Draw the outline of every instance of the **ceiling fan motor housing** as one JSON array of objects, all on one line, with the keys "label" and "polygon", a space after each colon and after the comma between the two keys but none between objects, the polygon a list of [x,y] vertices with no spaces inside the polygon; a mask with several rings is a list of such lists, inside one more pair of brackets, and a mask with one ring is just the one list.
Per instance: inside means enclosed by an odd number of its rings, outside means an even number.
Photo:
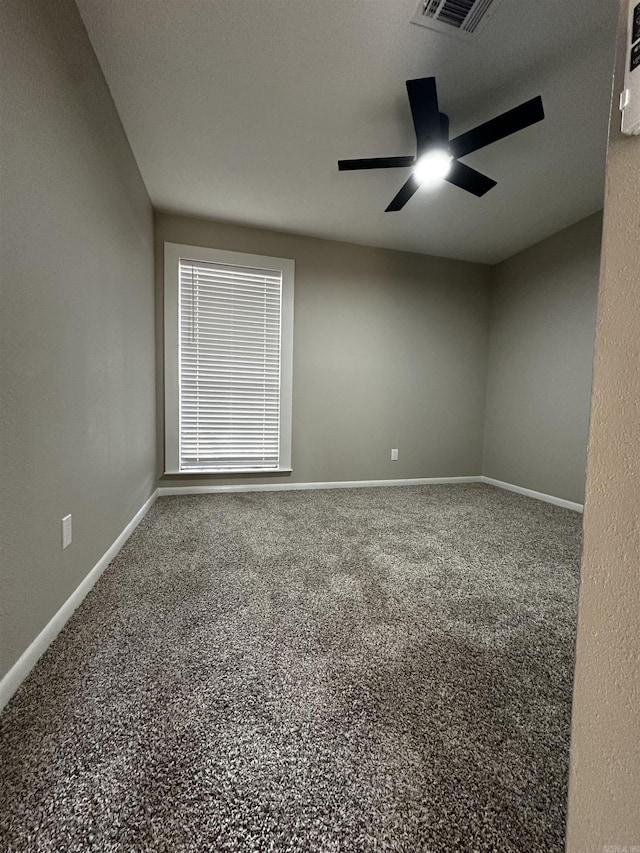
[{"label": "ceiling fan motor housing", "polygon": [[448,146],[449,136],[449,119],[447,115],[441,112],[439,114],[441,130],[442,138]]}]

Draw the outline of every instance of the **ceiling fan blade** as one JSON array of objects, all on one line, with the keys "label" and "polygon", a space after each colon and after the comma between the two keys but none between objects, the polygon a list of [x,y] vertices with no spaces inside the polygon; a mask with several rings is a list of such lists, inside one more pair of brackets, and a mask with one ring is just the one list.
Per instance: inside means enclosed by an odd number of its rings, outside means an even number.
[{"label": "ceiling fan blade", "polygon": [[397,211],[403,208],[407,202],[419,188],[420,184],[412,174],[385,210],[385,212]]},{"label": "ceiling fan blade", "polygon": [[455,160],[452,161],[450,170],[445,180],[479,197],[483,196],[487,192],[496,186],[497,182],[463,163]]},{"label": "ceiling fan blade", "polygon": [[417,150],[419,154],[426,148],[442,140],[442,124],[440,119],[435,76],[419,79],[407,80],[406,84],[409,100],[417,141]]},{"label": "ceiling fan blade", "polygon": [[538,96],[458,136],[450,142],[450,151],[454,158],[458,158],[477,150],[544,119],[544,111],[541,97]]},{"label": "ceiling fan blade", "polygon": [[377,158],[338,160],[338,167],[339,171],[374,169],[406,167],[413,165],[415,161],[414,156],[403,156],[399,157]]}]

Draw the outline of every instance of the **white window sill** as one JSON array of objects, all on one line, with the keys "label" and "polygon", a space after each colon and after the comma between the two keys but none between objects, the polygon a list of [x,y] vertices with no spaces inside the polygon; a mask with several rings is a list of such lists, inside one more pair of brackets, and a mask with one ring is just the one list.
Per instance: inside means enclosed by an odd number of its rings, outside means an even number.
[{"label": "white window sill", "polygon": [[293,468],[286,468],[282,467],[273,469],[255,468],[239,469],[235,468],[231,469],[223,469],[219,468],[209,469],[193,469],[170,471],[164,471],[163,476],[180,476],[187,477],[192,474],[197,475],[207,474],[210,475],[246,475],[246,474],[267,476],[280,473],[292,473]]}]

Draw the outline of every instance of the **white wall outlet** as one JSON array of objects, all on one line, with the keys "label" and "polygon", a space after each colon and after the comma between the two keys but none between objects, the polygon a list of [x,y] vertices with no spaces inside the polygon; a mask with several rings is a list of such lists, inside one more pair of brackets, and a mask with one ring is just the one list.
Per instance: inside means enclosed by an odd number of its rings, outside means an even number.
[{"label": "white wall outlet", "polygon": [[391,460],[393,461],[397,461],[398,459],[398,449],[392,449],[391,452]]},{"label": "white wall outlet", "polygon": [[62,519],[62,549],[66,548],[71,544],[72,540],[72,518],[71,513]]}]

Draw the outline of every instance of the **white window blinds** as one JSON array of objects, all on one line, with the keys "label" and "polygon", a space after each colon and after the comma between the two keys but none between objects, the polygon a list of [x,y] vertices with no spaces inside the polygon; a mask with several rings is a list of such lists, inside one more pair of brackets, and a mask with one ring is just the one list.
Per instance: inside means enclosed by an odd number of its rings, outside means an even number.
[{"label": "white window blinds", "polygon": [[179,466],[181,471],[198,470],[225,470],[278,469],[280,444],[282,272],[225,264],[179,260]]}]

